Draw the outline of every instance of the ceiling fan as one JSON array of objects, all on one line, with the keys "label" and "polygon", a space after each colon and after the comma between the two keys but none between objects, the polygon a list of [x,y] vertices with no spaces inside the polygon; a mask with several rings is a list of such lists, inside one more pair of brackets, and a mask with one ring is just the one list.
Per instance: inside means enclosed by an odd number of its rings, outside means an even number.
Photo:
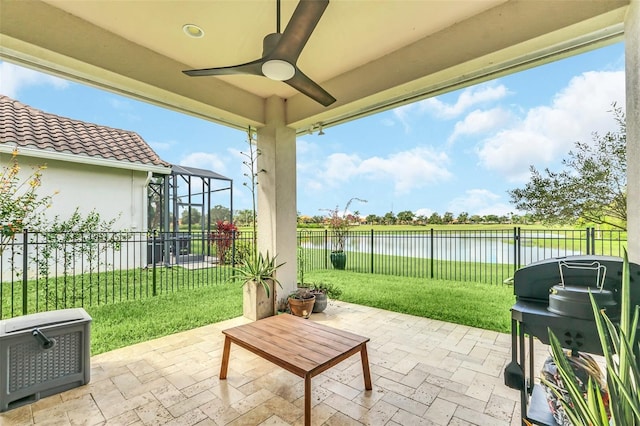
[{"label": "ceiling fan", "polygon": [[261,58],[247,63],[231,66],[182,71],[188,76],[211,76],[244,74],[264,76],[274,80],[282,81],[326,107],[337,100],[302,72],[296,64],[300,54],[328,5],[329,0],[300,0],[288,24],[283,33],[280,32],[280,0],[277,0],[277,24],[276,33],[267,34],[263,41],[263,52]]}]

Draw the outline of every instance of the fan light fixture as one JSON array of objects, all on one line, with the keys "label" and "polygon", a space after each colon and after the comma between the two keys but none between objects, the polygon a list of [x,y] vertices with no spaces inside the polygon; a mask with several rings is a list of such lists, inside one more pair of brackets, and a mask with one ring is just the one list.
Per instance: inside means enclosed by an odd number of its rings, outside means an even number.
[{"label": "fan light fixture", "polygon": [[283,60],[274,59],[265,62],[262,66],[262,73],[267,77],[273,80],[281,81],[285,81],[291,79],[295,74],[295,69],[293,65]]},{"label": "fan light fixture", "polygon": [[229,66],[184,70],[184,74],[194,77],[203,76],[249,75],[265,77],[275,81],[281,81],[317,102],[326,107],[337,101],[336,99],[318,84],[303,73],[297,66],[297,62],[302,51],[328,5],[330,0],[300,0],[291,17],[284,32],[280,32],[280,6],[281,0],[276,0],[276,32],[268,34],[263,38],[263,48],[261,57],[250,62]]},{"label": "fan light fixture", "polygon": [[204,31],[198,26],[194,24],[186,24],[182,27],[184,32],[187,36],[194,38],[200,38],[204,36]]}]

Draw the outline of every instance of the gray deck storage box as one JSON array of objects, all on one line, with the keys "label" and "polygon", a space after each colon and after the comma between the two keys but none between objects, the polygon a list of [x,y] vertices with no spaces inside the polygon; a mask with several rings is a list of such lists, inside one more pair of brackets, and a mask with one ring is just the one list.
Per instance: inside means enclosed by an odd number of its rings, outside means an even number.
[{"label": "gray deck storage box", "polygon": [[27,315],[0,321],[0,412],[33,402],[45,397],[88,383],[90,379],[90,328],[91,318],[82,307]]}]

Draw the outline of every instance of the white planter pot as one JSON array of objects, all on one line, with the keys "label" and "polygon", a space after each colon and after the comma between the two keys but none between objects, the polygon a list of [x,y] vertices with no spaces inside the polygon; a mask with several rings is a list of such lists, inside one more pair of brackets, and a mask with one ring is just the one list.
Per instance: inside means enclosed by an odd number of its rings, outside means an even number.
[{"label": "white planter pot", "polygon": [[254,321],[274,315],[274,285],[273,281],[269,280],[269,297],[267,297],[265,290],[262,284],[257,283],[254,281],[248,281],[243,286],[243,316]]}]

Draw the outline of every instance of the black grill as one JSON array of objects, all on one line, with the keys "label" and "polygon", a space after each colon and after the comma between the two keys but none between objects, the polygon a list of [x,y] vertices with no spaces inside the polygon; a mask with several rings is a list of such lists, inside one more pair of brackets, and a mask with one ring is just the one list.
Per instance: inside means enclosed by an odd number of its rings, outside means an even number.
[{"label": "black grill", "polygon": [[[524,425],[526,420],[535,424],[556,425],[548,411],[544,391],[534,384],[534,337],[543,343],[549,344],[549,328],[556,335],[565,349],[601,355],[602,350],[589,300],[589,293],[593,293],[600,306],[606,306],[607,313],[614,321],[619,319],[619,311],[623,262],[621,258],[606,256],[571,256],[560,258],[548,259],[530,264],[516,271],[513,282],[516,302],[512,309],[512,360],[505,370],[505,385],[521,391],[521,411]],[[631,283],[631,306],[640,305],[640,266],[632,263],[630,267]],[[529,337],[525,346],[525,335]],[[525,360],[528,355],[528,366]]]}]

